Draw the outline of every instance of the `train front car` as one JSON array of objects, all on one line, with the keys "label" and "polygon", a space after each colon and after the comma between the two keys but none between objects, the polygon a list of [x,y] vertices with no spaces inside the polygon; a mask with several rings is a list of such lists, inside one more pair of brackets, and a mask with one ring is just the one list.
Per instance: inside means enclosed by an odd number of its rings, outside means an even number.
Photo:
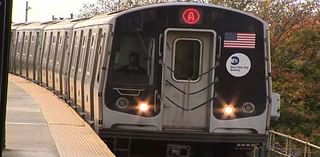
[{"label": "train front car", "polygon": [[[267,139],[267,131],[269,123],[269,115],[271,80],[269,76],[270,70],[270,64],[268,48],[267,24],[258,18],[246,13],[232,9],[203,4],[177,3],[168,3],[141,7],[122,12],[115,16],[111,54],[109,59],[108,76],[105,81],[103,96],[102,114],[103,120],[100,132],[101,137],[108,139],[127,138],[133,140],[161,141],[168,156],[172,153],[183,153],[187,156],[205,156],[199,152],[223,156],[234,155],[238,157],[246,156],[253,146],[263,146]],[[115,143],[112,150],[119,154]]]}]

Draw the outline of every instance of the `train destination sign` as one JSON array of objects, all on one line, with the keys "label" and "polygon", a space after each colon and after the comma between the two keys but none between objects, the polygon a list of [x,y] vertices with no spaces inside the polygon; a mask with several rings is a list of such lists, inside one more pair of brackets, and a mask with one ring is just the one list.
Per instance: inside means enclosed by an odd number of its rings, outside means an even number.
[{"label": "train destination sign", "polygon": [[199,23],[201,18],[201,14],[200,11],[194,8],[188,8],[184,10],[183,9],[181,17],[183,22],[187,24],[191,24],[192,25],[197,24]]}]

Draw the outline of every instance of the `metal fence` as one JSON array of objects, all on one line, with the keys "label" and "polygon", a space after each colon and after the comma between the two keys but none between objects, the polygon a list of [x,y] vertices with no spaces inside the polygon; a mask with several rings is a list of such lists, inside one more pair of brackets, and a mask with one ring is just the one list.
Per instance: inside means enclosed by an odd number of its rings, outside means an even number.
[{"label": "metal fence", "polygon": [[272,131],[270,131],[268,146],[269,151],[268,156],[269,157],[320,157],[320,147],[304,141],[298,139],[278,132]]}]

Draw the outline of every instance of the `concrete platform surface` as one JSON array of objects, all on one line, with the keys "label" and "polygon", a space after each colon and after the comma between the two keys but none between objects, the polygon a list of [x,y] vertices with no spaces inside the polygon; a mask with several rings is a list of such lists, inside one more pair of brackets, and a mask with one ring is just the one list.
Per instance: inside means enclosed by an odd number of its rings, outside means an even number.
[{"label": "concrete platform surface", "polygon": [[3,152],[3,157],[115,157],[106,145],[96,134],[87,123],[82,120],[74,110],[52,93],[46,89],[39,86],[31,82],[14,75],[9,75],[8,101],[7,106],[6,135],[6,148]]}]

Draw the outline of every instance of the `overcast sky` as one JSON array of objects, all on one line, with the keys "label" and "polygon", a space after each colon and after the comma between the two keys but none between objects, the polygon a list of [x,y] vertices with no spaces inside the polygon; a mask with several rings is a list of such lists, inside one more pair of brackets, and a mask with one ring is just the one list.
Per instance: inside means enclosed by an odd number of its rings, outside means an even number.
[{"label": "overcast sky", "polygon": [[[93,2],[93,0],[27,0],[29,1],[29,5],[31,8],[29,11],[28,15],[28,20],[29,22],[34,21],[42,21],[51,20],[53,14],[56,17],[70,17],[70,13],[77,14],[78,14],[79,10],[82,6],[82,4],[87,3]],[[12,16],[13,22],[24,22],[25,20],[25,12],[26,0],[13,0],[13,14]]]}]

